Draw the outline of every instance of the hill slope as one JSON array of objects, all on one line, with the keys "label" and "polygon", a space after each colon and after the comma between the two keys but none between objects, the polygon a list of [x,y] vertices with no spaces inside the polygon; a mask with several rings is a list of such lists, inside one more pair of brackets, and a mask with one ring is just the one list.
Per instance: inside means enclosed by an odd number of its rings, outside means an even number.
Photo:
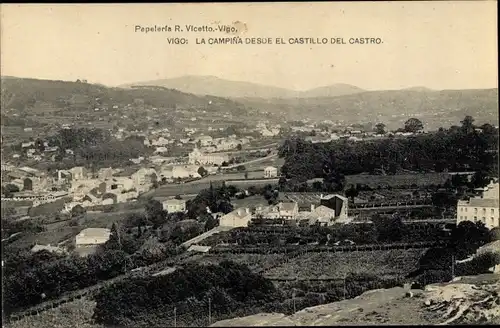
[{"label": "hill slope", "polygon": [[325,86],[312,89],[306,91],[298,92],[296,97],[305,98],[328,97],[335,97],[339,96],[355,94],[367,91],[353,85],[345,84],[332,84],[334,85]]},{"label": "hill slope", "polygon": [[136,86],[141,86],[145,85],[158,86],[175,89],[185,92],[200,95],[212,95],[229,98],[248,97],[258,97],[269,98],[276,97],[280,98],[293,96],[295,92],[287,89],[263,85],[248,82],[232,81],[222,79],[212,76],[184,76],[177,78],[140,82],[120,86],[130,88]]},{"label": "hill slope", "polygon": [[173,108],[177,106],[184,107],[201,107],[208,109],[233,111],[245,109],[242,105],[230,100],[218,97],[208,96],[197,96],[170,89],[157,87],[153,88],[124,89],[118,88],[110,88],[102,85],[77,82],[44,80],[8,77],[8,78],[1,77],[1,103],[2,109],[13,109],[23,110],[27,108],[34,108],[37,103],[43,103],[50,107],[61,109],[93,109],[98,106],[123,105],[132,104],[137,101],[153,107]]},{"label": "hill slope", "polygon": [[211,95],[228,98],[256,97],[263,98],[280,98],[323,97],[330,97],[363,92],[364,90],[354,86],[345,84],[336,84],[317,88],[305,91],[297,91],[271,86],[248,82],[226,80],[213,76],[184,76],[182,77],[141,82],[123,85],[120,87],[131,88],[135,86],[160,86],[198,95]]},{"label": "hill slope", "polygon": [[267,112],[280,113],[284,116],[296,118],[307,117],[313,119],[343,120],[348,122],[363,121],[379,122],[399,124],[410,117],[417,117],[425,123],[429,124],[428,128],[457,124],[467,115],[473,116],[478,122],[490,123],[498,126],[498,89],[457,90],[428,91],[421,89],[411,90],[373,91],[335,97],[325,97],[290,99],[270,99],[246,98],[237,100],[244,104]]}]

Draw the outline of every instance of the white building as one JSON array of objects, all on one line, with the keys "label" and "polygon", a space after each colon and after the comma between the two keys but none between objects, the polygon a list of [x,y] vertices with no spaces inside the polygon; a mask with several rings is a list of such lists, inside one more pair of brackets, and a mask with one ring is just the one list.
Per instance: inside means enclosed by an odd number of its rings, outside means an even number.
[{"label": "white building", "polygon": [[152,168],[141,168],[133,174],[132,174],[131,178],[133,179],[136,186],[144,185],[152,183],[152,176],[155,175],[158,177],[157,172]]},{"label": "white building", "polygon": [[220,166],[223,162],[227,162],[230,160],[229,159],[228,155],[224,154],[206,154],[201,152],[196,148],[188,155],[189,159],[189,164],[208,165],[218,165]]},{"label": "white building", "polygon": [[278,173],[278,171],[276,167],[269,166],[264,169],[264,177],[267,178],[273,178],[277,177]]},{"label": "white building", "polygon": [[221,217],[219,222],[219,226],[228,227],[248,227],[249,222],[251,221],[252,215],[249,208],[240,208],[233,211]]},{"label": "white building", "polygon": [[156,140],[151,141],[151,145],[159,147],[166,146],[169,144],[169,140],[161,136]]},{"label": "white building", "polygon": [[277,219],[294,220],[297,218],[299,211],[297,202],[281,202],[276,205],[272,205],[262,208],[257,208],[257,215],[263,218],[268,219]]},{"label": "white building", "polygon": [[469,221],[474,222],[481,221],[490,229],[500,226],[499,213],[499,202],[498,183],[491,184],[482,196],[472,198],[467,201],[458,200],[457,207],[457,224],[463,221]]},{"label": "white building", "polygon": [[213,138],[210,136],[199,136],[196,140],[196,142],[199,142],[202,147],[211,145],[213,142]]},{"label": "white building", "polygon": [[76,236],[75,241],[76,246],[90,246],[99,245],[103,244],[109,240],[111,233],[110,229],[102,228],[88,228],[83,230]]},{"label": "white building", "polygon": [[348,200],[346,197],[336,194],[331,195],[320,196],[320,205],[325,206],[335,211],[335,218],[334,218],[336,222],[346,222],[349,220],[348,211]]},{"label": "white building", "polygon": [[460,200],[457,204],[457,224],[463,221],[470,221],[475,222],[479,221],[483,222],[485,226],[489,229],[495,228],[500,226],[499,215],[499,206],[498,193],[496,199],[492,198],[472,198],[467,201]]},{"label": "white building", "polygon": [[163,202],[163,209],[170,213],[185,212],[186,210],[186,200],[182,199],[170,199]]},{"label": "white building", "polygon": [[50,253],[62,254],[66,253],[65,249],[55,246],[51,246],[50,244],[46,245],[43,245],[35,244],[31,250],[31,252],[36,253],[36,252],[45,251],[52,252]]},{"label": "white building", "polygon": [[160,153],[166,153],[168,152],[168,148],[164,146],[160,146],[156,148],[154,153],[158,154],[158,153],[162,154]]},{"label": "white building", "polygon": [[198,172],[199,166],[197,165],[181,165],[179,166],[175,166],[172,168],[172,172],[171,177],[174,178],[200,178],[201,176]]}]

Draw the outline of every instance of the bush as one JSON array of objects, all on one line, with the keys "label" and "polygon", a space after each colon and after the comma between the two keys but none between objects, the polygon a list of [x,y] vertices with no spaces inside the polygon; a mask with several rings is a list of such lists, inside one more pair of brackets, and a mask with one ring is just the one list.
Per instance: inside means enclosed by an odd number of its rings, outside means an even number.
[{"label": "bush", "polygon": [[94,314],[94,319],[99,323],[109,325],[138,325],[142,324],[157,325],[171,324],[172,317],[171,310],[176,306],[178,316],[182,318],[184,325],[200,324],[200,309],[208,308],[209,299],[211,304],[214,321],[225,314],[252,306],[262,306],[267,303],[280,299],[280,295],[272,283],[261,276],[251,272],[247,267],[230,262],[225,261],[217,265],[207,265],[189,264],[166,276],[139,278],[130,281],[118,283],[103,290],[96,298],[97,304]]}]

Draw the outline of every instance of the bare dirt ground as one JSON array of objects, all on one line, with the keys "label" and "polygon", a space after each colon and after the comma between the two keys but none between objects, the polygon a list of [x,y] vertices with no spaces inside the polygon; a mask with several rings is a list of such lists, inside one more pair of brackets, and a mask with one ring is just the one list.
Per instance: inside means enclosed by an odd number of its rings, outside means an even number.
[{"label": "bare dirt ground", "polygon": [[[359,325],[429,325],[446,323],[453,324],[500,324],[500,301],[498,296],[500,289],[500,274],[486,274],[472,277],[461,277],[451,283],[429,285],[423,290],[408,290],[400,287],[368,291],[354,299],[346,300],[304,309],[290,316],[277,313],[263,313],[240,318],[235,318],[216,322],[211,326],[220,327],[245,326],[317,326],[336,325],[340,326]],[[92,300],[81,299],[44,312],[39,315],[26,318],[5,326],[12,328],[43,328],[47,327],[68,328],[104,328],[95,324],[91,320],[95,304]]]},{"label": "bare dirt ground", "polygon": [[259,314],[242,318],[237,318],[221,321],[211,325],[220,327],[243,326],[312,326],[335,325],[378,325],[382,324],[399,325],[410,325],[454,323],[500,323],[500,305],[498,295],[500,288],[500,275],[483,275],[474,277],[464,277],[454,282],[427,286],[425,290],[409,290],[399,287],[369,291],[353,299],[337,302],[304,309],[290,316],[286,316],[282,314]]}]

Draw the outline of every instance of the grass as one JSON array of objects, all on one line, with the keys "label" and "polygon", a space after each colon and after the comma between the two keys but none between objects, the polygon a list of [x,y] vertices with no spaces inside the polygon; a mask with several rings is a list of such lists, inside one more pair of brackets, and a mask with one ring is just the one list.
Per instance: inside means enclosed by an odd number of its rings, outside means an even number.
[{"label": "grass", "polygon": [[201,255],[197,257],[192,258],[187,262],[195,262],[199,264],[216,264],[226,260],[232,261],[238,263],[247,265],[253,271],[257,270],[266,266],[271,265],[279,261],[284,256],[281,254],[271,254],[267,255],[257,254],[232,254],[227,253],[223,254],[213,254]]},{"label": "grass", "polygon": [[379,276],[391,277],[404,275],[412,271],[423,251],[421,250],[392,250],[388,251],[359,252],[339,253],[327,252],[307,254],[294,258],[287,263],[271,269],[266,272],[266,275],[281,277],[318,278],[322,276],[326,277],[341,278],[346,274],[351,273],[368,273]]},{"label": "grass", "polygon": [[247,207],[267,206],[269,204],[268,203],[262,196],[258,195],[253,195],[255,196],[250,196],[243,199],[237,199],[231,200],[232,205],[233,204],[234,208]]},{"label": "grass", "polygon": [[65,203],[71,201],[71,197],[65,197],[52,202],[48,203],[40,205],[40,206],[30,208],[29,213],[29,215],[32,216],[50,215],[57,213],[60,213],[63,208]]},{"label": "grass", "polygon": [[382,185],[398,186],[403,185],[409,186],[413,184],[419,186],[444,184],[450,175],[446,173],[417,173],[415,174],[408,174],[388,175],[384,176],[380,175],[350,175],[346,176],[346,184],[365,184],[371,187],[375,187]]},{"label": "grass", "polygon": [[[263,186],[269,184],[275,184],[278,182],[272,179],[266,180],[244,180],[244,172],[240,176],[237,172],[236,176],[233,174],[227,174],[220,176],[211,176],[210,178],[183,184],[167,184],[162,186],[143,195],[142,197],[165,198],[177,195],[188,195],[197,194],[203,190],[209,188],[211,182],[226,181],[226,185],[234,185],[241,188],[247,188],[253,185],[256,186]],[[235,182],[227,180],[231,178],[234,179],[241,176],[243,180]],[[213,177],[222,177],[220,178],[212,178]]]},{"label": "grass", "polygon": [[119,222],[127,218],[128,215],[132,213],[144,213],[144,208],[139,208],[139,209],[123,211],[118,212],[102,213],[86,213],[84,220],[84,222],[79,225],[80,230],[87,228],[111,228],[113,222]]},{"label": "grass", "polygon": [[37,316],[33,316],[27,317],[7,325],[4,327],[15,328],[44,328],[48,327],[57,328],[101,328],[104,326],[93,324],[92,322],[92,318],[96,302],[83,298],[82,299],[67,303],[55,309],[51,309],[44,312]]},{"label": "grass", "polygon": [[23,234],[20,238],[9,244],[9,248],[18,248],[20,249],[30,247],[32,244],[37,243],[43,245],[51,244],[52,245],[56,245],[61,242],[70,238],[74,238],[82,229],[81,227],[76,227],[62,226],[49,231],[45,231],[37,234],[33,233],[27,233]]}]

